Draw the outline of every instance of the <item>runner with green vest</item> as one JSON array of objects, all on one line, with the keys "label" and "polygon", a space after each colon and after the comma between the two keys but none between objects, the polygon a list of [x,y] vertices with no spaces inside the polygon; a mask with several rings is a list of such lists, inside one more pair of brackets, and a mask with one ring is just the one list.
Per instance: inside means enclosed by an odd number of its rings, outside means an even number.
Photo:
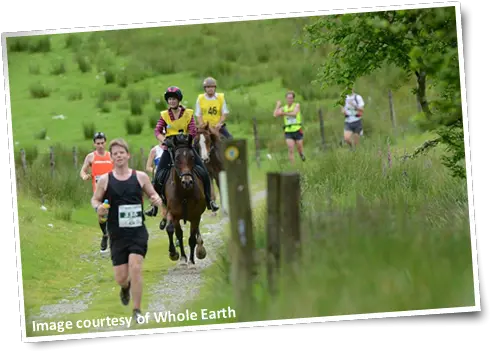
[{"label": "runner with green vest", "polygon": [[302,126],[303,121],[300,109],[300,104],[294,102],[295,97],[295,93],[289,90],[286,95],[287,104],[283,107],[281,107],[281,101],[277,101],[276,108],[274,112],[274,117],[283,117],[283,126],[285,134],[285,137],[288,148],[288,154],[291,164],[294,164],[294,146],[296,145],[299,154],[302,160],[305,161],[305,157],[303,153],[303,140],[304,138]]}]

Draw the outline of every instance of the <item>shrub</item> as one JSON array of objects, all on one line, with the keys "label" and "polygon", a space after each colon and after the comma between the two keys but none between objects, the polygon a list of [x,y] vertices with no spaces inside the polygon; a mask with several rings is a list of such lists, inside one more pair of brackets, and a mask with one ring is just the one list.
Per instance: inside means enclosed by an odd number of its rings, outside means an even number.
[{"label": "shrub", "polygon": [[139,90],[133,89],[128,92],[128,97],[130,104],[130,111],[132,115],[141,115],[143,112],[143,107],[145,103],[149,100],[150,96],[149,92],[146,90]]},{"label": "shrub", "polygon": [[141,134],[143,127],[143,121],[142,121],[138,119],[129,118],[130,117],[126,118],[125,125],[126,131],[128,135],[136,135]]},{"label": "shrub", "polygon": [[90,60],[88,56],[87,56],[82,53],[77,53],[75,56],[75,61],[76,61],[81,72],[84,73],[91,72],[92,70],[92,68]]},{"label": "shrub", "polygon": [[29,65],[29,73],[35,75],[39,75],[40,73],[40,67],[38,63],[36,62],[31,62]]},{"label": "shrub", "polygon": [[73,101],[80,100],[83,98],[82,92],[79,90],[73,90],[71,91],[70,91],[67,98],[69,101]]},{"label": "shrub", "polygon": [[33,98],[44,98],[50,96],[51,90],[48,86],[44,84],[39,81],[38,82],[32,83],[29,88],[30,93]]},{"label": "shrub", "polygon": [[53,61],[52,60],[51,69],[51,74],[54,75],[60,75],[66,73],[66,69],[65,64],[63,59],[60,58]]},{"label": "shrub", "polygon": [[51,45],[50,38],[51,37],[43,35],[45,36],[36,36],[29,39],[31,39],[29,42],[29,47],[28,47],[30,52],[49,52],[51,49]]},{"label": "shrub", "polygon": [[83,123],[83,129],[84,139],[87,140],[92,140],[93,137],[95,133],[96,128],[94,123],[92,122],[90,123]]},{"label": "shrub", "polygon": [[34,139],[41,140],[45,140],[47,135],[47,130],[48,129],[44,128],[39,131],[35,133],[34,134]]}]

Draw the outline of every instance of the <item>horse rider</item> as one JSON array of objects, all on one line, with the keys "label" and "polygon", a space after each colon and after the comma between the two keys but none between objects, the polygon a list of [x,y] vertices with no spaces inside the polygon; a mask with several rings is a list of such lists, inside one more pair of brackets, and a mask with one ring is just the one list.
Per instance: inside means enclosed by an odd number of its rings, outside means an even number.
[{"label": "horse rider", "polygon": [[274,117],[283,117],[284,129],[285,137],[288,149],[288,154],[291,164],[294,164],[294,147],[295,145],[302,160],[305,161],[303,142],[304,137],[302,127],[302,116],[299,103],[294,103],[295,95],[294,91],[287,91],[286,96],[287,104],[281,107],[281,101],[277,101],[274,113]]},{"label": "horse rider", "polygon": [[225,121],[229,114],[228,108],[225,100],[224,93],[217,93],[216,90],[217,85],[215,78],[209,77],[203,81],[203,88],[205,93],[199,94],[196,103],[195,112],[199,125],[202,125],[208,122],[210,126],[218,129],[221,135],[228,139],[232,139],[232,136],[226,127]]},{"label": "horse rider", "polygon": [[[171,138],[183,132],[184,135],[190,135],[195,139],[197,132],[192,109],[188,109],[181,105],[183,94],[181,90],[175,86],[170,86],[166,91],[164,97],[169,107],[168,109],[161,112],[160,118],[154,130],[155,137],[163,144],[167,138]],[[164,150],[156,171],[153,184],[159,195],[162,196],[164,188],[163,180],[167,172],[169,172],[172,166],[170,152],[165,144]],[[211,198],[211,183],[209,175],[199,155],[196,151],[193,144],[192,149],[195,157],[194,161],[195,165],[201,168],[201,172],[203,176],[204,190],[208,209],[216,212],[219,208]],[[163,230],[169,219],[168,212],[159,227]],[[159,209],[154,209],[155,216]]]}]

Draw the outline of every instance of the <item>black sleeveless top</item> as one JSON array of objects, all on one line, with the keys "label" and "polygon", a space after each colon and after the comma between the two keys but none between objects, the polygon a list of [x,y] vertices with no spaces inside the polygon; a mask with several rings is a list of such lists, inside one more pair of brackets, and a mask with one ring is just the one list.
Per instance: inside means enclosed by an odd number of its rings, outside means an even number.
[{"label": "black sleeveless top", "polygon": [[134,169],[129,179],[122,181],[115,178],[112,172],[109,172],[109,177],[107,189],[104,195],[104,200],[108,198],[110,206],[107,222],[109,234],[113,237],[117,237],[141,235],[147,232],[144,223],[145,219],[143,211],[143,190],[137,178],[136,172]]}]

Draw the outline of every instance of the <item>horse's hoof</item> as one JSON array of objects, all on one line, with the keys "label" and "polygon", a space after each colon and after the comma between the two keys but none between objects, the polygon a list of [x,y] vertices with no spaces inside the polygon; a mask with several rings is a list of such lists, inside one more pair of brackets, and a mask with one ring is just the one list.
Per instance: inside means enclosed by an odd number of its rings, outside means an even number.
[{"label": "horse's hoof", "polygon": [[187,265],[187,257],[183,256],[180,258],[180,260],[179,264],[182,265]]},{"label": "horse's hoof", "polygon": [[196,257],[201,260],[205,258],[206,256],[206,248],[205,250],[204,246],[198,246],[196,250]]},{"label": "horse's hoof", "polygon": [[179,254],[178,252],[173,252],[175,253],[169,253],[169,257],[172,261],[176,261],[178,260],[180,255]]}]

